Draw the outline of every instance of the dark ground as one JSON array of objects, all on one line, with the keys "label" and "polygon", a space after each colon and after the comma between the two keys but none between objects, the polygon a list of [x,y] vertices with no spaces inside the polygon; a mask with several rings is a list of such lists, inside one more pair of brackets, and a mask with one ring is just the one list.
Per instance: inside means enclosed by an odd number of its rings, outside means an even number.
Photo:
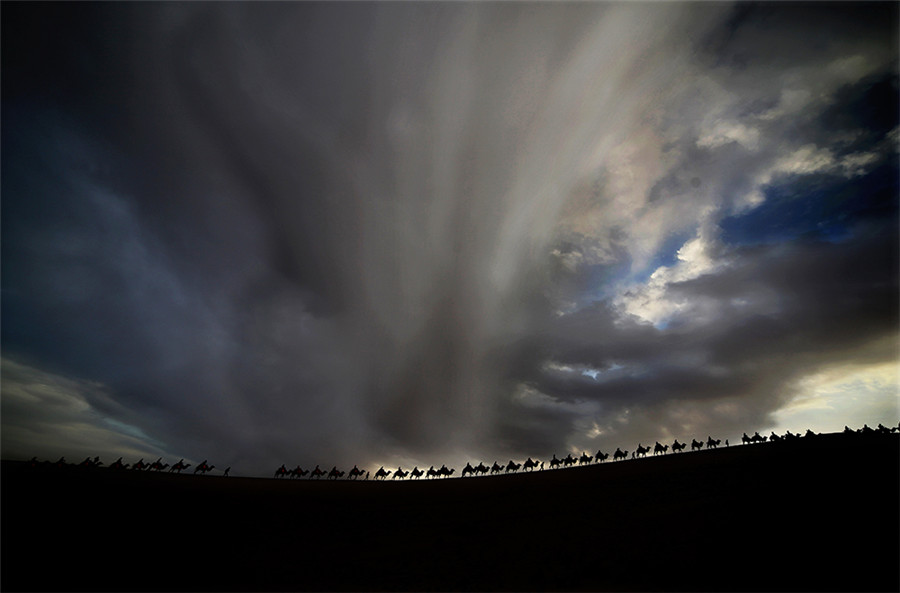
[{"label": "dark ground", "polygon": [[40,470],[15,462],[2,462],[2,590],[181,590],[468,590],[863,591],[900,589],[900,435],[834,435],[805,438],[797,442],[741,446],[570,469],[494,477],[409,482],[296,481],[95,470]]}]

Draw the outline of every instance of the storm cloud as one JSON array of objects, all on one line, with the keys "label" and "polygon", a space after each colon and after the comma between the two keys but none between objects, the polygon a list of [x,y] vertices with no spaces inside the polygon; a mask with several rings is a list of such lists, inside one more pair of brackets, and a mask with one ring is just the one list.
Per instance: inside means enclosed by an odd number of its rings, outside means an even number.
[{"label": "storm cloud", "polygon": [[[897,13],[892,5],[647,4],[439,3],[199,3],[165,4],[10,5],[3,17],[2,325],[4,358],[3,432],[41,420],[44,406],[27,407],[7,392],[7,374],[56,377],[88,405],[97,426],[124,426],[152,452],[211,461],[249,474],[288,464],[456,463],[467,458],[522,457],[659,439],[766,429],[801,390],[802,379],[837,365],[883,365],[897,357]],[[3,438],[4,453],[26,454],[27,442]]]}]

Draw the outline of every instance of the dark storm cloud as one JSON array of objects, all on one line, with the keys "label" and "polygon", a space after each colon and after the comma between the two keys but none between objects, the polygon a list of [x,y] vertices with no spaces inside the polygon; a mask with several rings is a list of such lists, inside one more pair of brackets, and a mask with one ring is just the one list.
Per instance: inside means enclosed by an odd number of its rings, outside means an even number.
[{"label": "dark storm cloud", "polygon": [[[669,285],[669,296],[683,302],[688,310],[680,314],[685,321],[660,329],[636,320],[621,320],[609,305],[599,304],[572,314],[554,325],[552,336],[542,341],[545,350],[536,359],[548,357],[574,369],[585,368],[600,371],[595,379],[578,372],[561,372],[552,368],[534,376],[534,388],[564,401],[591,400],[616,406],[649,406],[664,400],[694,400],[760,394],[761,390],[781,386],[782,392],[771,395],[779,400],[790,397],[788,380],[817,366],[843,360],[886,362],[897,356],[896,347],[880,348],[884,342],[894,343],[897,323],[897,236],[894,230],[868,227],[846,245],[821,241],[738,249],[728,270]],[[759,403],[763,410],[770,409],[771,402],[747,396],[746,407]],[[698,328],[693,320],[705,317],[706,321]]]},{"label": "dark storm cloud", "polygon": [[[841,30],[842,11],[810,22],[783,12],[721,5],[200,3],[190,4],[14,5],[4,12],[3,93],[3,356],[33,361],[34,370],[103,386],[77,392],[99,417],[137,428],[163,450],[251,471],[282,463],[353,464],[401,457],[426,462],[453,455],[542,455],[603,439],[650,438],[661,431],[753,429],[784,402],[798,373],[836,358],[881,359],[893,349],[866,350],[897,323],[885,292],[896,287],[896,270],[878,256],[886,232],[781,248],[728,245],[715,237],[719,217],[745,214],[746,196],[784,176],[867,174],[888,156],[890,71],[890,27],[856,22]],[[826,155],[805,145],[820,142],[826,121],[856,135]],[[656,326],[634,313],[659,311],[663,302],[677,303],[681,313]],[[662,261],[674,270],[658,288],[647,284]],[[861,116],[874,96],[881,102],[877,123]],[[818,258],[833,262],[846,276],[838,282]],[[795,89],[777,77],[796,66]],[[675,257],[697,235],[695,250]],[[628,287],[629,273],[646,284]]]}]

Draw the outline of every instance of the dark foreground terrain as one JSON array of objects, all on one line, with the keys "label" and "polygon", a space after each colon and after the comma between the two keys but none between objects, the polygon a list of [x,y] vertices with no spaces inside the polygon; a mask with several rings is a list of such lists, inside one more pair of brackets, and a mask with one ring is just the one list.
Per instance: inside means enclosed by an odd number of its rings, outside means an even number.
[{"label": "dark foreground terrain", "polygon": [[823,435],[795,442],[741,446],[570,469],[504,476],[415,482],[284,481],[102,470],[35,470],[14,461],[2,466],[2,590],[21,590],[555,590],[792,590],[898,591],[900,577],[900,435]]}]

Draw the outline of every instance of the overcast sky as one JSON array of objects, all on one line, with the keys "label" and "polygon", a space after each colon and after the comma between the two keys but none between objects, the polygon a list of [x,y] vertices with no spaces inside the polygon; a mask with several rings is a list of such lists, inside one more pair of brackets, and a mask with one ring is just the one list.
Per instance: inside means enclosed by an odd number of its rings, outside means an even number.
[{"label": "overcast sky", "polygon": [[268,475],[277,465],[433,465],[539,457],[712,436],[736,442],[742,432],[825,431],[898,423],[898,7],[896,3],[386,3],[3,3],[2,36],[2,455],[9,458],[201,459],[244,475]]}]

